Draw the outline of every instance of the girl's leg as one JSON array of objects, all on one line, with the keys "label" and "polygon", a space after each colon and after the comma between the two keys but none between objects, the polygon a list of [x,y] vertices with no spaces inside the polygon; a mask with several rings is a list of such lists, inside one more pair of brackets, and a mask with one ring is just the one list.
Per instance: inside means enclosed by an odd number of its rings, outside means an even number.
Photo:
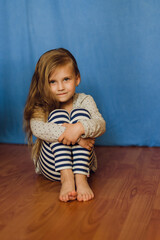
[{"label": "girl's leg", "polygon": [[92,152],[86,149],[85,149],[78,145],[76,145],[72,148],[73,156],[73,171],[75,175],[75,179],[77,190],[77,200],[80,201],[86,201],[91,200],[94,196],[93,192],[90,187],[87,180],[87,177],[89,177],[91,165],[92,165]]},{"label": "girl's leg", "polygon": [[72,169],[66,169],[58,171],[56,169],[55,164],[55,160],[53,154],[52,150],[51,152],[50,144],[46,142],[43,142],[39,159],[39,163],[41,171],[44,176],[50,180],[55,181],[61,181],[62,184],[61,187],[59,198],[62,201],[66,202],[70,200],[75,200],[77,195],[76,191],[75,190],[75,181]]},{"label": "girl's leg", "polygon": [[[53,151],[54,148],[51,143],[49,143],[45,141],[43,141],[40,153],[39,162],[40,168],[43,175],[47,178],[54,181],[54,180],[59,181],[61,180],[60,176],[60,172],[58,168],[57,167],[58,163],[56,163],[55,159],[55,155]],[[48,118],[48,122],[53,122],[59,124],[66,122],[69,122],[69,116],[67,112],[65,111],[64,111],[55,110],[50,113]],[[66,148],[66,152],[68,149],[68,159],[70,155],[71,157],[71,149],[67,148],[69,149]],[[65,148],[65,146],[62,147]],[[58,158],[57,156],[56,160]],[[58,144],[57,142],[56,144]]]},{"label": "girl's leg", "polygon": [[93,151],[94,150],[90,151],[84,148],[77,144],[73,146],[72,147],[73,164],[73,170],[74,174],[82,174],[87,176],[88,178],[90,175],[90,171],[93,161]]},{"label": "girl's leg", "polygon": [[40,153],[39,160],[38,162],[41,170],[41,173],[47,178],[52,181],[60,181],[60,172],[57,172],[55,168],[55,161],[52,150],[51,151],[50,144],[47,142],[43,141]]},{"label": "girl's leg", "polygon": [[[77,190],[77,199],[80,201],[86,201],[91,200],[94,196],[93,192],[90,187],[88,183],[87,178],[90,174],[90,170],[93,163],[93,152],[81,147],[80,145],[76,144],[76,145],[72,147],[73,161],[73,171],[75,175],[75,178]],[[76,123],[78,120],[82,119],[86,119],[90,118],[90,115],[88,111],[84,109],[74,109],[71,114],[71,119],[72,123]]]},{"label": "girl's leg", "polygon": [[[65,201],[73,200],[76,198],[75,185],[74,176],[72,170],[72,151],[70,146],[66,146],[60,143],[48,143],[44,142],[43,145],[40,158],[40,164],[42,171],[43,174],[48,178],[52,180],[56,180],[51,176],[58,176],[57,180],[61,181],[62,185],[59,197],[61,201]],[[49,114],[48,122],[53,122],[58,124],[62,124],[68,122],[69,122],[69,114],[64,110],[55,110]],[[45,155],[44,154],[44,148],[45,150]],[[42,155],[43,157],[43,162],[42,159]],[[44,157],[45,157],[45,161],[44,162]]]},{"label": "girl's leg", "polygon": [[[55,170],[60,172],[61,171],[65,169],[72,169],[72,151],[71,146],[63,145],[62,143],[56,142],[54,143],[50,143],[50,147],[52,152],[54,156],[55,166]],[[69,115],[67,111],[61,109],[57,109],[50,113],[48,120],[48,122],[52,122],[58,124],[69,123]]]},{"label": "girl's leg", "polygon": [[55,168],[56,172],[60,172],[61,178],[61,184],[62,184],[59,198],[61,199],[59,200],[66,202],[70,200],[75,200],[77,195],[75,191],[75,184],[74,175],[72,169],[72,150],[70,146],[64,145],[60,143],[54,143],[50,144],[51,149],[54,155],[55,163]]}]

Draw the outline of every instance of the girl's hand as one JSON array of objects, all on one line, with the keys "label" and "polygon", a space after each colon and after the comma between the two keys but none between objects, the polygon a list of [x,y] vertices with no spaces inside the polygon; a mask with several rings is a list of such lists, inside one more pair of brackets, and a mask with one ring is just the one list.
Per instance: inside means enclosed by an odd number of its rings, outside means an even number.
[{"label": "girl's hand", "polygon": [[92,150],[93,147],[95,142],[95,139],[91,138],[80,138],[79,142],[78,143],[81,147],[86,148],[88,150]]},{"label": "girl's hand", "polygon": [[61,125],[67,128],[65,130],[58,139],[58,141],[64,144],[65,145],[75,145],[75,144],[79,138],[80,138],[83,133],[84,135],[84,130],[83,125],[79,122],[78,122],[74,124],[63,123],[65,124]]}]

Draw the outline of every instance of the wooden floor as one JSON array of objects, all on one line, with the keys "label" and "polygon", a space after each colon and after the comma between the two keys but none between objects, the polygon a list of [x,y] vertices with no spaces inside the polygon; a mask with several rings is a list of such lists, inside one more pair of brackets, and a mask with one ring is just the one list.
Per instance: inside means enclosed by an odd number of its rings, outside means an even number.
[{"label": "wooden floor", "polygon": [[0,240],[59,240],[63,239],[74,240],[137,240],[160,240],[160,148],[120,147],[96,147],[99,164],[98,172],[92,175],[89,181],[92,188],[95,194],[95,199],[89,202],[83,203],[77,201],[65,203],[60,202],[58,199],[60,187],[60,183],[47,180],[41,176],[35,175],[33,166],[27,146],[23,145],[14,145],[0,144]]}]

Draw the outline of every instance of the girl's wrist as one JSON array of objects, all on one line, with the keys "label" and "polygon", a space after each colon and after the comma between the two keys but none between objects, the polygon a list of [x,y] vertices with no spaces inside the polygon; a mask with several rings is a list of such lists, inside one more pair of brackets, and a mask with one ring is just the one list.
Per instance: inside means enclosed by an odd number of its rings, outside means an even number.
[{"label": "girl's wrist", "polygon": [[80,136],[86,133],[85,132],[85,131],[83,126],[81,122],[77,122],[78,127],[79,125]]}]

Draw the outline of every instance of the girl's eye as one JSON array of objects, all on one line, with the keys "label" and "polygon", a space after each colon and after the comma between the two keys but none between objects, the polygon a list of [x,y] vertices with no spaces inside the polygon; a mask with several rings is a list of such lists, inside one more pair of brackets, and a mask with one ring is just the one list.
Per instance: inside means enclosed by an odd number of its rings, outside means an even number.
[{"label": "girl's eye", "polygon": [[55,81],[54,80],[50,80],[49,83],[50,84],[55,84]]},{"label": "girl's eye", "polygon": [[63,79],[65,80],[63,81],[68,81],[70,79],[67,77]]}]

